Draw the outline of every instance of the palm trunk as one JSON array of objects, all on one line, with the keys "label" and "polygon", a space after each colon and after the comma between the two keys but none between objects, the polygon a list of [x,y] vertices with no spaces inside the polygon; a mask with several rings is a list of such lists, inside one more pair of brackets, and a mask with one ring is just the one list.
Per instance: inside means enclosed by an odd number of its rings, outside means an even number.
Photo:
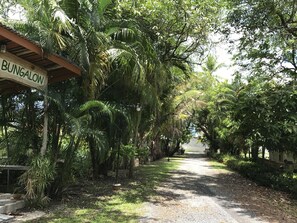
[{"label": "palm trunk", "polygon": [[119,143],[115,146],[117,146],[117,150],[116,165],[116,183],[118,183],[119,167],[120,153],[120,143]]},{"label": "palm trunk", "polygon": [[10,149],[9,144],[8,133],[7,126],[6,111],[7,98],[4,96],[2,96],[2,110],[3,108],[2,116],[4,128],[4,132],[6,144],[7,150],[7,157],[10,158]]},{"label": "palm trunk", "polygon": [[93,179],[97,179],[99,176],[99,164],[97,151],[95,142],[93,137],[90,137],[88,138],[90,153],[92,165],[93,175]]},{"label": "palm trunk", "polygon": [[58,157],[59,151],[59,142],[61,130],[61,124],[59,123],[57,123],[57,117],[55,117],[53,122],[52,129],[53,131],[51,143],[52,155],[53,162],[57,162],[56,161]]},{"label": "palm trunk", "polygon": [[50,189],[50,194],[55,196],[55,198],[59,197],[64,188],[67,184],[71,178],[72,174],[72,169],[74,158],[75,151],[77,151],[81,141],[81,137],[77,137],[77,140],[75,136],[70,136],[70,138],[69,143],[67,148],[64,162],[57,162],[55,167],[57,172],[55,180]]},{"label": "palm trunk", "polygon": [[43,133],[43,137],[42,146],[40,151],[40,155],[43,156],[45,155],[47,147],[48,137],[48,91],[47,86],[45,90],[44,101],[44,120]]},{"label": "palm trunk", "polygon": [[[137,109],[136,113],[137,111],[137,117],[135,130],[134,143],[137,148],[138,148],[138,132],[141,116],[141,112],[140,110],[138,111]],[[135,164],[135,157],[133,154],[132,157],[130,158],[129,173],[128,175],[130,179],[131,178],[133,177],[134,166]]]}]

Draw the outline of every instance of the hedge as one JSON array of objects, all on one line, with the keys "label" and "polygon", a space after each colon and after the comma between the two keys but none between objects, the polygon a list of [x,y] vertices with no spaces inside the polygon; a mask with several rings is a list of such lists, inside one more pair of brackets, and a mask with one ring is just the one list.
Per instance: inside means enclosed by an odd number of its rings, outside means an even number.
[{"label": "hedge", "polygon": [[287,172],[279,169],[273,168],[268,164],[264,163],[259,160],[258,162],[254,162],[248,159],[245,159],[229,155],[223,154],[212,154],[211,157],[220,162],[224,164],[229,168],[254,181],[259,185],[261,185],[283,191],[291,193],[295,197],[297,198],[297,174],[292,172]]}]

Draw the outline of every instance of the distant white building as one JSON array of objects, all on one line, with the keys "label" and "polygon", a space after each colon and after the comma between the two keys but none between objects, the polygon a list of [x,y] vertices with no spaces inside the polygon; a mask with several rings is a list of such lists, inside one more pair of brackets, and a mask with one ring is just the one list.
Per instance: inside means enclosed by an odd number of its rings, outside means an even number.
[{"label": "distant white building", "polygon": [[297,169],[297,157],[294,157],[293,153],[291,152],[284,152],[274,151],[270,151],[269,154],[269,160],[279,163],[283,163],[285,164],[287,163],[292,164],[293,168],[296,169]]}]

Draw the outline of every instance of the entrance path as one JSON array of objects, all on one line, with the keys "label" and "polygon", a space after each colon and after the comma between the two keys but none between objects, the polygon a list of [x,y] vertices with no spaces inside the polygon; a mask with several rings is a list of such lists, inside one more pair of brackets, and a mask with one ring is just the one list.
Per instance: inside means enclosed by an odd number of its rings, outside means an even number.
[{"label": "entrance path", "polygon": [[144,216],[139,221],[143,223],[162,222],[176,222],[185,223],[189,222],[202,223],[239,223],[290,222],[297,222],[297,216],[293,217],[290,213],[297,213],[297,206],[296,201],[292,201],[286,194],[259,186],[235,173],[230,171],[218,168],[210,164],[204,153],[204,147],[200,144],[195,143],[194,139],[189,144],[184,146],[186,150],[187,158],[183,159],[180,168],[176,171],[171,172],[171,176],[162,183],[157,189],[157,196],[153,197],[152,200],[144,205]]}]

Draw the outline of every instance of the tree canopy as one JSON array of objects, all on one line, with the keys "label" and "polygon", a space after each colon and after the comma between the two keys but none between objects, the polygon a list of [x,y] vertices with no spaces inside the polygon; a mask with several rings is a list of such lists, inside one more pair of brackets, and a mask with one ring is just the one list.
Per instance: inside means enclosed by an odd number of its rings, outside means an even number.
[{"label": "tree canopy", "polygon": [[[273,151],[285,151],[297,154],[296,146],[297,132],[296,47],[297,25],[297,3],[293,0],[278,1],[268,0],[158,0],[154,1],[136,0],[26,0],[10,1],[2,0],[0,6],[0,21],[43,47],[45,51],[58,54],[76,63],[82,70],[82,77],[50,85],[48,91],[48,142],[44,157],[39,156],[42,140],[44,107],[43,92],[31,89],[10,95],[1,95],[1,133],[0,149],[8,158],[9,163],[31,165],[31,169],[21,178],[24,185],[32,177],[36,177],[39,163],[46,170],[41,188],[32,184],[36,193],[50,186],[49,195],[62,193],[62,188],[77,177],[88,176],[98,180],[100,175],[108,175],[108,170],[116,171],[119,167],[133,170],[135,156],[143,162],[150,157],[155,159],[174,154],[191,136],[191,130],[203,132],[202,140],[209,145],[212,152],[220,151],[239,155],[251,151],[254,159],[258,158],[259,149]],[[232,82],[217,80],[216,76],[222,66],[213,53],[211,37],[220,33],[233,45],[234,63],[242,68],[234,74]],[[12,18],[21,17],[21,21]]]}]

